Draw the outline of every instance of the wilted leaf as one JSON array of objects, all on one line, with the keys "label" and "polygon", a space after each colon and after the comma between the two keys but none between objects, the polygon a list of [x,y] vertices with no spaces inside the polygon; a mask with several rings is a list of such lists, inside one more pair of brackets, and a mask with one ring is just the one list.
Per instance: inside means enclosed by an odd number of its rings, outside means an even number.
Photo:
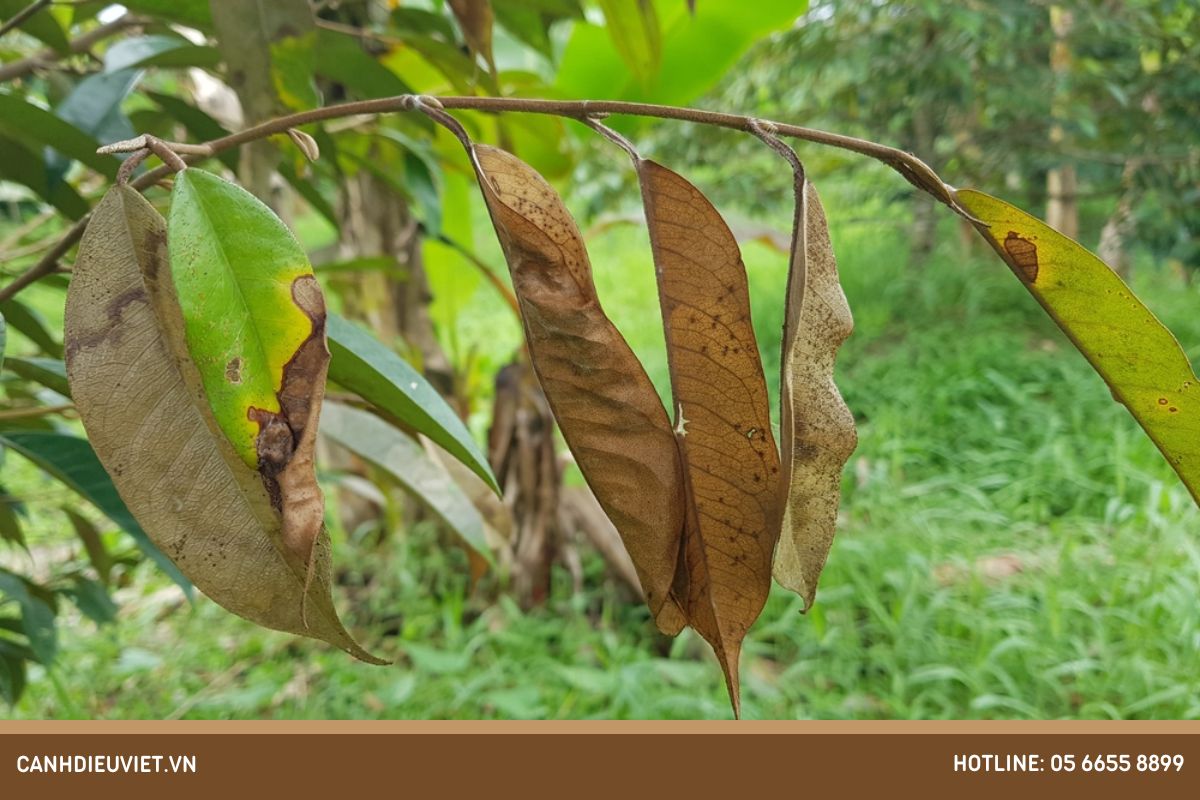
[{"label": "wilted leaf", "polygon": [[330,314],[328,318],[328,339],[332,357],[329,370],[330,379],[358,395],[389,415],[427,437],[467,466],[495,492],[500,491],[486,458],[459,417],[423,376],[395,353],[373,337],[338,315]]},{"label": "wilted leaf", "polygon": [[184,590],[190,593],[190,582],[150,539],[125,504],[88,441],[77,436],[50,431],[7,431],[0,434],[0,444],[16,451],[94,505],[131,536],[142,551]]},{"label": "wilted leaf", "polygon": [[[111,190],[96,209],[81,245],[67,300],[67,367],[77,408],[96,450],[129,508],[161,548],[176,561],[203,592],[229,610],[267,627],[325,640],[368,662],[380,662],[361,648],[343,628],[332,605],[329,542],[323,528],[318,528],[311,561],[298,553],[284,526],[289,501],[321,504],[319,489],[303,498],[288,498],[295,489],[285,472],[311,456],[319,398],[283,381],[284,408],[272,394],[275,410],[263,410],[264,429],[294,445],[296,455],[276,477],[285,510],[269,492],[269,482],[235,450],[216,421],[205,392],[205,383],[187,351],[183,317],[168,271],[165,222],[136,191],[120,185]],[[262,263],[264,277],[278,277],[271,269],[280,243],[258,239],[252,219],[242,229],[251,239],[224,239],[231,253],[253,240],[266,247],[238,265],[251,273]],[[202,266],[194,258],[211,251],[213,235],[231,225],[227,216],[206,233],[197,230],[191,270]],[[294,399],[309,409],[299,436],[291,428]],[[317,343],[297,355],[297,363],[307,363],[313,350],[324,351],[323,336],[315,340],[311,329],[304,341]],[[323,386],[323,368],[306,377],[304,390]],[[279,288],[270,282],[249,286],[263,298]],[[235,215],[245,209],[237,200],[222,212]],[[301,289],[297,301],[307,308],[314,299]],[[186,292],[197,286],[193,275],[180,281]],[[280,311],[297,311],[289,296]],[[202,192],[193,202],[212,198]],[[201,303],[193,295],[193,314]]]},{"label": "wilted leaf", "polygon": [[579,230],[557,194],[531,167],[505,151],[464,142],[473,154],[481,188],[509,266],[534,367],[564,437],[590,487],[616,527],[636,567],[649,606],[661,630],[677,633],[686,621],[671,594],[684,520],[683,478],[671,426],[657,394],[639,361],[602,309],[595,290],[588,258]]},{"label": "wilted leaf", "polygon": [[329,403],[323,411],[321,433],[388,473],[410,492],[466,543],[490,561],[491,553],[484,532],[484,523],[475,507],[446,471],[430,459],[416,441],[372,413],[337,403]]},{"label": "wilted leaf", "polygon": [[472,52],[482,55],[490,71],[495,72],[495,67],[492,48],[493,28],[493,14],[490,0],[447,0],[449,5]]},{"label": "wilted leaf", "polygon": [[796,207],[789,271],[781,363],[780,403],[783,482],[786,498],[782,527],[775,554],[773,574],[779,583],[803,597],[806,609],[812,606],[818,581],[835,534],[843,468],[858,441],[854,420],[833,379],[837,350],[853,330],[853,320],[839,280],[825,215],[814,186],[796,169]]},{"label": "wilted leaf", "polygon": [[1149,311],[1111,268],[1079,244],[1017,208],[981,192],[963,189],[955,193],[959,204],[980,221],[977,228],[1110,387],[1114,397],[1128,408],[1200,505],[1200,382],[1188,357],[1170,331]]},{"label": "wilted leaf", "polygon": [[713,647],[724,670],[735,712],[739,709],[738,661],[742,640],[764,606],[770,586],[771,562],[781,518],[781,479],[778,453],[771,429],[767,388],[751,320],[746,272],[735,238],[718,212],[692,184],[660,164],[636,158],[656,269],[676,415],[675,432],[684,467],[688,515],[677,595],[684,599],[688,620]]}]

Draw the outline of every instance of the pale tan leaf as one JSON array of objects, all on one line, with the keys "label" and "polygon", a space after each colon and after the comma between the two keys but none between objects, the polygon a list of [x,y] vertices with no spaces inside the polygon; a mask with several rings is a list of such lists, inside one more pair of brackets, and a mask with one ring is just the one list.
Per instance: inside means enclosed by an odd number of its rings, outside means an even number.
[{"label": "pale tan leaf", "polygon": [[779,583],[803,597],[807,611],[814,601],[817,583],[832,544],[836,526],[843,468],[858,442],[854,420],[833,379],[837,350],[854,329],[851,314],[839,280],[825,215],[814,186],[797,169],[796,208],[783,337],[780,409],[784,479],[787,495],[782,530],[775,554],[774,577]]}]

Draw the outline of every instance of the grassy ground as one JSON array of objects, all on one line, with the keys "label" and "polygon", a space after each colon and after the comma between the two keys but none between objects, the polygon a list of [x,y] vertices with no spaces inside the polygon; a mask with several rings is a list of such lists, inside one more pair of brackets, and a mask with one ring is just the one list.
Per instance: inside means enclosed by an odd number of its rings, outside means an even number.
[{"label": "grassy ground", "polygon": [[[918,718],[1200,718],[1200,514],[1149,441],[1003,266],[982,250],[966,251],[948,220],[939,248],[927,264],[911,265],[895,213],[860,196],[829,197],[835,246],[858,329],[841,356],[839,381],[860,423],[861,443],[846,472],[844,518],[813,612],[801,617],[798,600],[777,588],[748,639],[742,665],[744,715],[750,718]],[[369,647],[398,661],[390,669],[360,665],[330,648],[256,629],[202,599],[190,608],[147,567],[119,596],[123,610],[117,624],[99,629],[78,619],[63,619],[59,663],[51,674],[36,673],[14,716],[135,718],[728,717],[729,711],[717,665],[699,638],[686,633],[672,641],[654,634],[645,612],[620,599],[595,560],[587,560],[588,591],[575,596],[564,574],[548,607],[526,614],[504,601],[485,606],[468,593],[462,554],[420,525],[377,544],[338,536],[345,588],[340,604]],[[666,375],[644,232],[617,228],[592,241],[597,280],[605,303],[662,388]],[[746,247],[757,327],[769,375],[777,371],[785,258],[759,244]],[[1186,345],[1194,361],[1200,358],[1200,292],[1144,264],[1137,288]],[[509,340],[488,331],[511,324],[482,288],[466,308],[461,336],[492,360],[501,360]]]}]

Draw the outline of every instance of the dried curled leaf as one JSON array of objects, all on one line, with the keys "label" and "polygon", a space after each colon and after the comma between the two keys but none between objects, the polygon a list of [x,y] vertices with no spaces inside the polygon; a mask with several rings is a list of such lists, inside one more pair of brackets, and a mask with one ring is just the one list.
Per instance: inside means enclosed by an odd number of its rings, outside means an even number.
[{"label": "dried curled leaf", "polygon": [[472,154],[480,185],[512,275],[534,368],[565,439],[591,489],[618,530],[635,566],[651,611],[663,632],[677,633],[684,624],[683,614],[671,595],[684,520],[681,466],[667,414],[642,366],[601,307],[593,283],[590,263],[578,228],[555,191],[536,171],[506,151],[463,141]]},{"label": "dried curled leaf", "polygon": [[679,175],[652,161],[636,158],[657,276],[676,414],[675,432],[684,467],[688,514],[682,563],[677,588],[690,624],[712,645],[724,670],[735,713],[739,707],[738,660],[743,639],[764,606],[770,587],[772,554],[781,523],[781,474],[778,452],[771,429],[767,388],[751,319],[747,276],[737,242],[725,221],[699,190]]},{"label": "dried curled leaf", "polygon": [[841,474],[858,441],[854,420],[833,379],[837,350],[853,330],[853,319],[839,280],[825,215],[814,186],[797,169],[796,178],[796,207],[788,282],[781,365],[780,403],[783,476],[786,498],[782,528],[775,555],[774,576],[779,583],[803,597],[806,610],[813,604],[818,580],[833,542],[841,493]]},{"label": "dried curled leaf", "polygon": [[1108,265],[1070,238],[1007,203],[975,190],[958,190],[954,198],[978,221],[976,227],[1109,386],[1115,398],[1127,407],[1200,505],[1200,380],[1179,342]]},{"label": "dried curled leaf", "polygon": [[[182,315],[170,275],[164,219],[136,191],[120,185],[111,190],[96,208],[81,245],[67,300],[66,318],[67,370],[73,397],[93,446],[127,506],[151,538],[195,585],[223,607],[260,625],[327,641],[365,661],[384,664],[357,644],[339,621],[331,599],[329,539],[321,527],[314,538],[311,560],[300,557],[286,542],[284,518],[260,476],[233,448],[215,419],[201,376],[188,352]],[[317,404],[305,418],[306,430],[296,451],[314,434]],[[279,475],[281,492],[289,493],[289,478]]]}]

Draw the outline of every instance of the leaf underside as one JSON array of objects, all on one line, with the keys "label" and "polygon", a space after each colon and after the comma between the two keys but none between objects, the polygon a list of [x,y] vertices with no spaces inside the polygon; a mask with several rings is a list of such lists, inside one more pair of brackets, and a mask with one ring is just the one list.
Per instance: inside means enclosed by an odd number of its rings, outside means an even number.
[{"label": "leaf underside", "polygon": [[748,283],[740,251],[730,228],[709,201],[687,180],[653,161],[636,160],[656,270],[676,416],[674,431],[683,464],[687,515],[684,545],[675,587],[690,624],[712,645],[722,666],[735,712],[740,711],[738,663],[742,640],[764,606],[770,588],[772,555],[781,522],[780,462],[770,423],[768,393],[750,315]]},{"label": "leaf underside", "polygon": [[475,144],[471,149],[480,184],[511,273],[533,365],[566,442],[595,496],[617,529],[635,565],[648,604],[659,628],[670,635],[680,631],[686,620],[672,593],[685,517],[681,466],[667,414],[642,365],[604,312],[597,297],[582,236],[559,196],[536,171],[506,151]]}]

